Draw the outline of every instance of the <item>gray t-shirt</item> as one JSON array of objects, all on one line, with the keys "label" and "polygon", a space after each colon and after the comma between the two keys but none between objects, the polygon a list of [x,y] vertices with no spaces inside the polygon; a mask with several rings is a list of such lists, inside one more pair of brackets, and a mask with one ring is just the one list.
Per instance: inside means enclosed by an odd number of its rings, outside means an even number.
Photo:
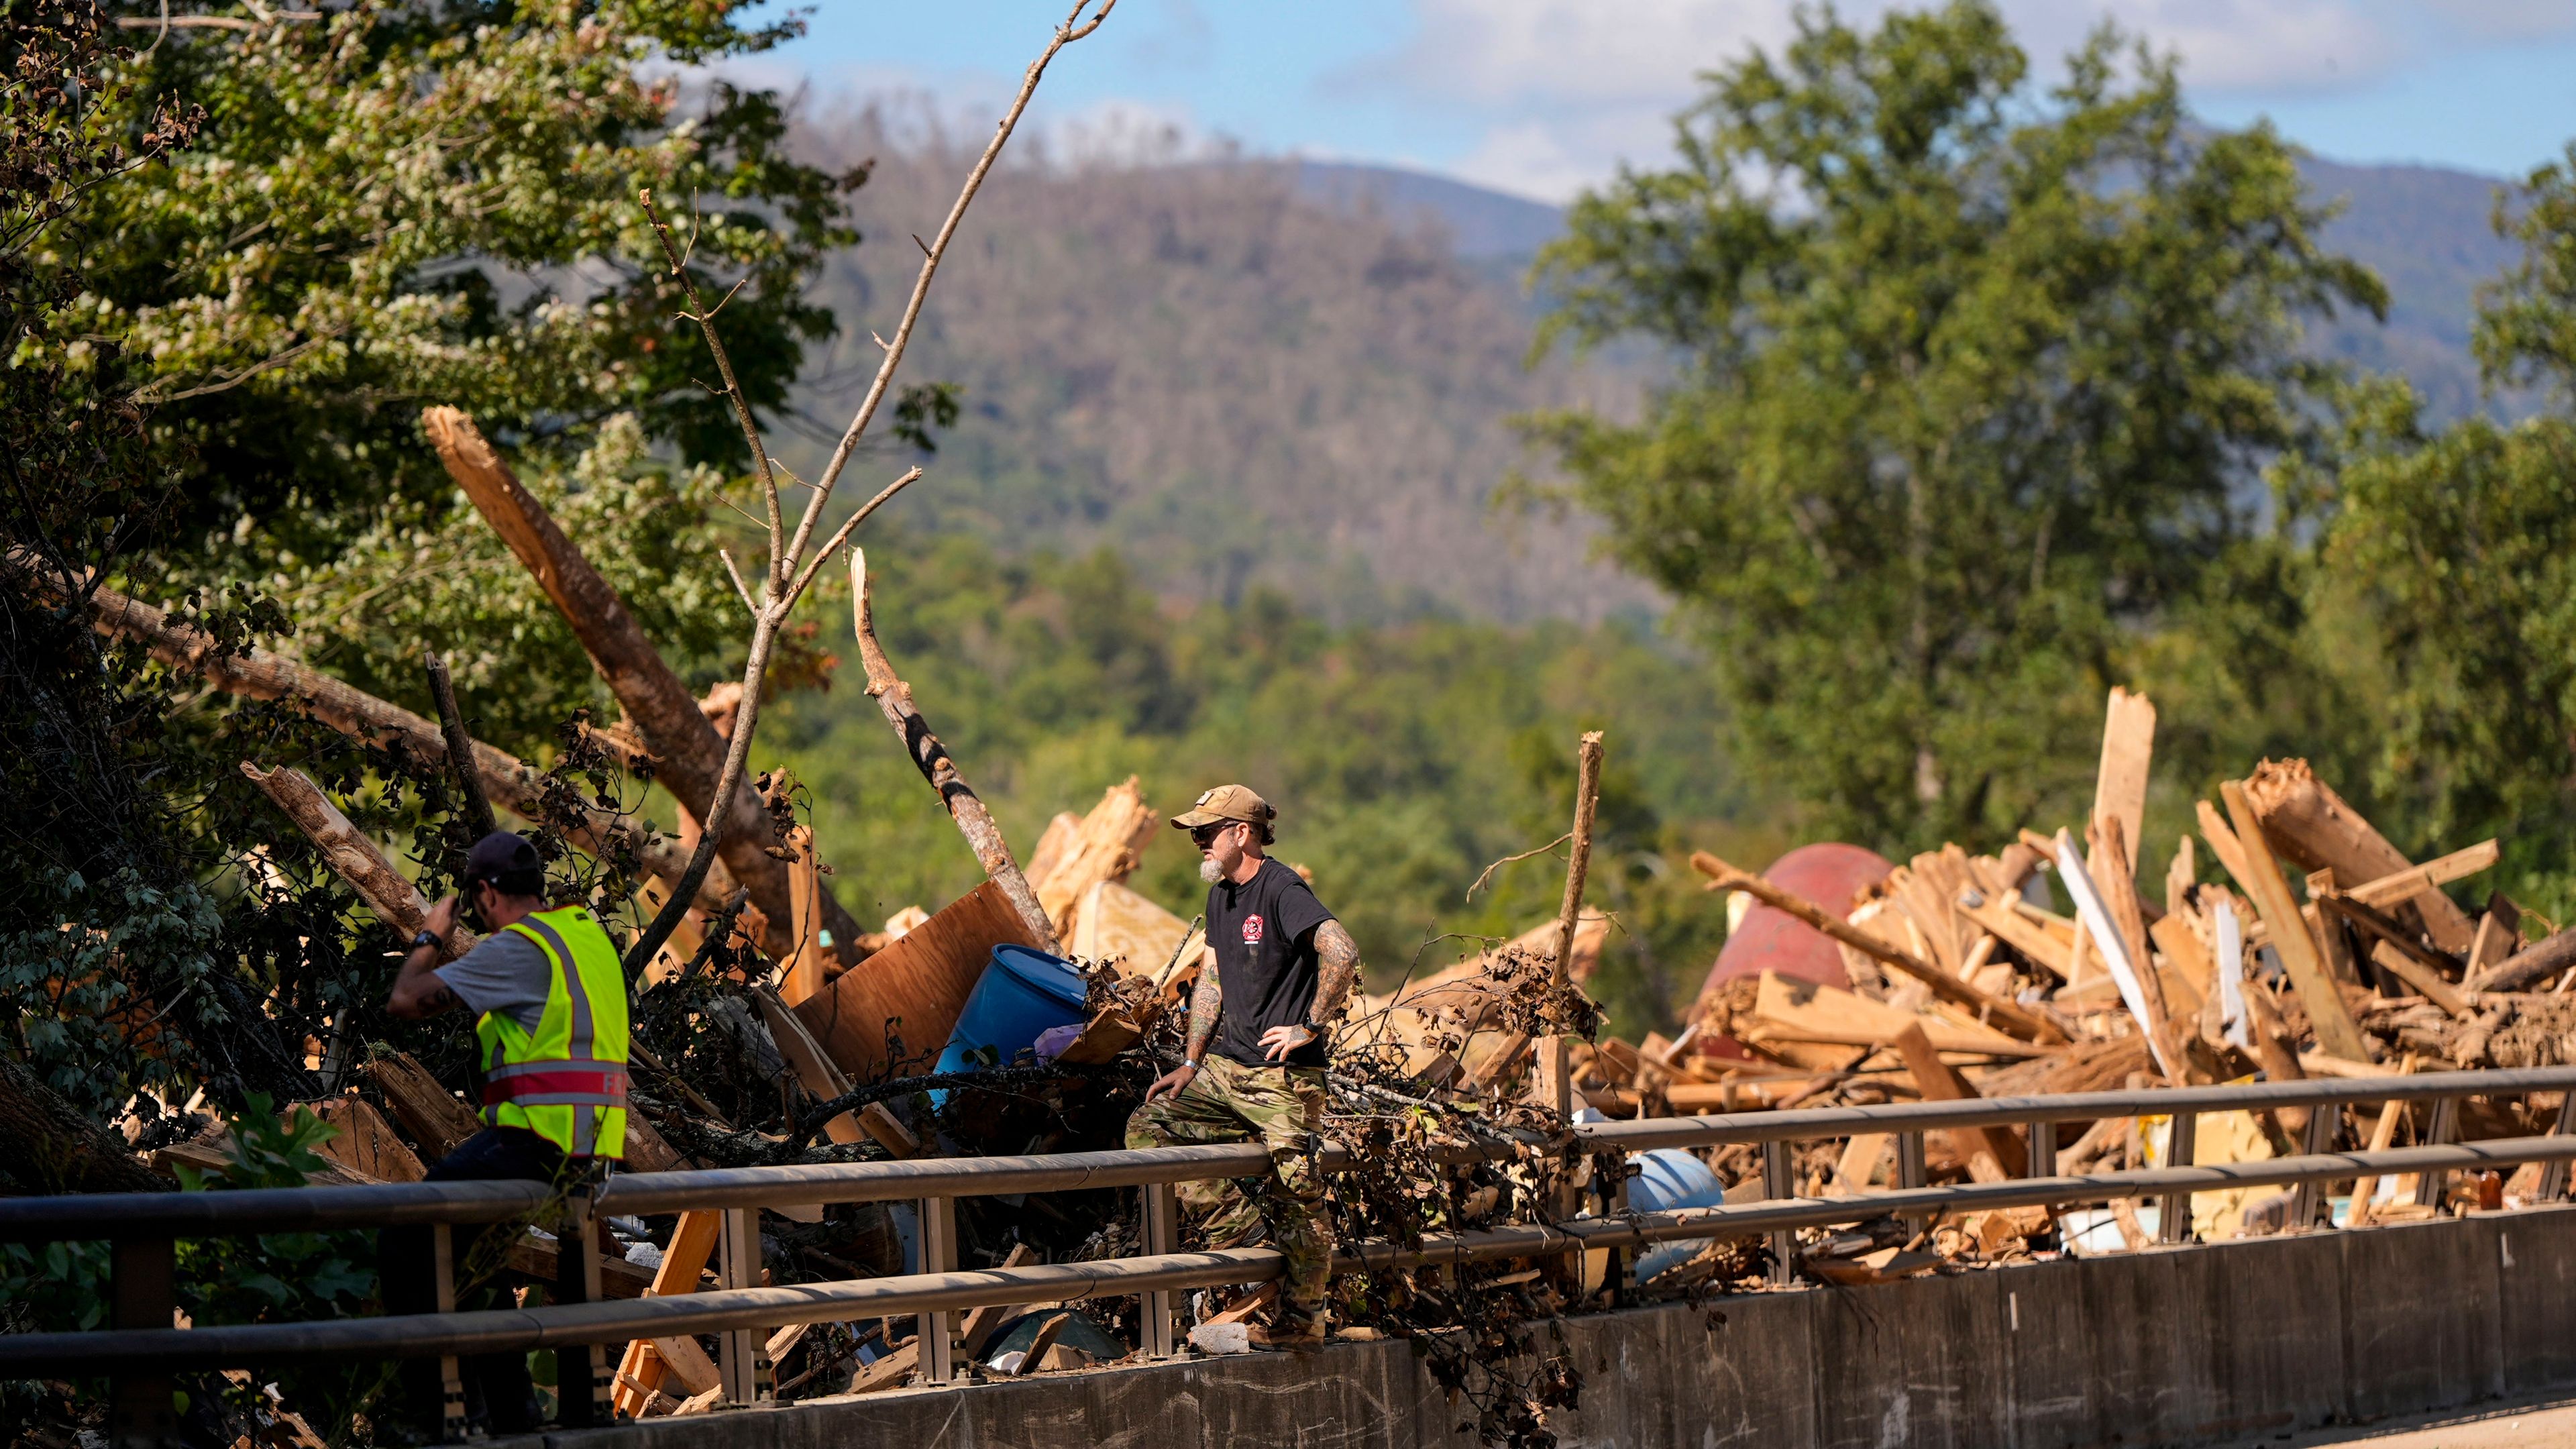
[{"label": "gray t-shirt", "polygon": [[517,931],[504,930],[487,937],[459,959],[436,969],[434,974],[455,993],[474,1014],[501,1013],[533,1035],[538,1028],[548,996],[554,968],[542,948]]}]

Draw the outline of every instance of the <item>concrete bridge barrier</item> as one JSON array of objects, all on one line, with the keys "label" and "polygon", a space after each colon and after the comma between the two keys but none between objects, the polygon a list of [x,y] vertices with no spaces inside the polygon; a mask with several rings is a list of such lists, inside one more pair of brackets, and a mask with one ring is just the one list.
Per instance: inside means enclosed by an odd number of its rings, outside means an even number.
[{"label": "concrete bridge barrier", "polygon": [[[2576,1386],[2576,1207],[2250,1240],[1929,1277],[1874,1288],[1785,1290],[1566,1319],[1566,1334],[1586,1379],[1579,1408],[1551,1421],[1564,1446],[1890,1449],[1894,1446],[2006,1446],[2017,1449],[2258,1443],[2299,1428],[2451,1408]],[[542,1436],[551,1449],[1041,1449],[1094,1445],[1139,1449],[1426,1449],[1473,1445],[1472,1410],[1450,1406],[1402,1341],[1338,1344],[1310,1358],[1269,1354],[1146,1364],[745,1410]]]}]

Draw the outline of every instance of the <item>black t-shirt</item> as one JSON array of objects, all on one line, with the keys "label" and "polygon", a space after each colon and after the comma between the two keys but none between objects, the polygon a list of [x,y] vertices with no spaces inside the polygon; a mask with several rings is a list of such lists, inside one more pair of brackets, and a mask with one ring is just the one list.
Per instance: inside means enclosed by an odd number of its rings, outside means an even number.
[{"label": "black t-shirt", "polygon": [[[1272,1026],[1306,1025],[1317,988],[1320,967],[1312,933],[1331,916],[1293,869],[1273,859],[1265,859],[1253,879],[1240,885],[1223,880],[1211,887],[1206,910],[1208,941],[1214,947],[1223,1003],[1215,1048],[1231,1060],[1248,1065],[1269,1065],[1259,1040]],[[1321,1037],[1290,1053],[1285,1064],[1320,1067],[1329,1059]]]}]

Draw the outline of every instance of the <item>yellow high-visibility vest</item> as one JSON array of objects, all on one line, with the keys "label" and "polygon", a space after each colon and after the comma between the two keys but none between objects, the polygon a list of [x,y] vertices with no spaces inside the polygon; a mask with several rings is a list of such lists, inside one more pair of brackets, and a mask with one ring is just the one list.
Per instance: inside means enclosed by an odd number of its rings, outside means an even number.
[{"label": "yellow high-visibility vest", "polygon": [[487,1011],[475,1024],[484,1076],[482,1120],[489,1126],[530,1129],[571,1155],[622,1159],[626,1131],[629,1025],[626,983],[614,943],[584,907],[571,906],[533,913],[508,928],[535,943],[552,964],[545,1007],[533,1035],[507,1014]]}]

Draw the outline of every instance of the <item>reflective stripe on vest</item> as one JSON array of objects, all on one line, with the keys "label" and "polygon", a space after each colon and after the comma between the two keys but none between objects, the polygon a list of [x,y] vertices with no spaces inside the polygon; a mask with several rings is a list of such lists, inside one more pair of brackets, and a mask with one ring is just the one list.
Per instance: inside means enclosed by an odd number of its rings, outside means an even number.
[{"label": "reflective stripe on vest", "polygon": [[485,1071],[482,1118],[487,1124],[533,1130],[572,1156],[622,1157],[626,1127],[628,1022],[624,975],[613,943],[585,909],[575,906],[534,913],[508,927],[538,946],[551,965],[546,1002],[533,1034],[510,1017],[488,1012],[476,1024]]}]

